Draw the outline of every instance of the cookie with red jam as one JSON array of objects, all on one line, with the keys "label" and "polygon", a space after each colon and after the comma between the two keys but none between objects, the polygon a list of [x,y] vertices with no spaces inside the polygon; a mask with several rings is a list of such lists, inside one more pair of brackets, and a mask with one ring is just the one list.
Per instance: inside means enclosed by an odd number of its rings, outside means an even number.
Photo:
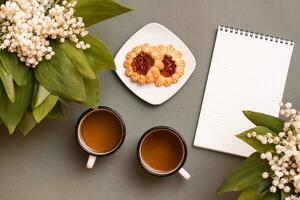
[{"label": "cookie with red jam", "polygon": [[169,86],[173,84],[178,82],[179,78],[184,74],[185,63],[183,59],[182,53],[174,48],[173,45],[164,46],[162,45],[158,45],[160,46],[156,47],[156,52],[161,55],[161,59],[160,61],[163,66],[159,71],[159,75],[157,79],[155,80],[155,84],[157,87],[164,86]]},{"label": "cookie with red jam", "polygon": [[160,69],[164,68],[163,67],[162,63],[158,61],[160,61],[162,56],[157,52],[155,48],[151,46],[147,43],[146,42],[145,44],[135,47],[127,54],[126,59],[124,63],[124,67],[126,68],[125,74],[129,77],[130,77],[132,81],[136,82],[142,85],[146,83],[153,82],[157,79],[160,73]]}]

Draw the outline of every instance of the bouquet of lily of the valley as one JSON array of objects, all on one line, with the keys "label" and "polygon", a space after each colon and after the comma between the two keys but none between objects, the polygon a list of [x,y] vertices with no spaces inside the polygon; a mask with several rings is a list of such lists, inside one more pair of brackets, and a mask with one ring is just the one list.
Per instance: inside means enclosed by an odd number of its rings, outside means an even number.
[{"label": "bouquet of lily of the valley", "polygon": [[61,106],[72,101],[76,101],[89,107],[97,107],[99,99],[99,70],[110,70],[115,68],[113,58],[106,46],[98,39],[86,31],[87,27],[104,20],[129,11],[129,9],[120,5],[112,0],[0,0],[0,115],[0,121],[8,128],[10,135],[17,128],[25,135],[38,123],[46,117],[53,118],[61,117],[63,113]]},{"label": "bouquet of lily of the valley", "polygon": [[264,114],[248,111],[243,112],[247,118],[257,126],[236,136],[257,150],[230,176],[225,180],[223,184],[218,190],[218,194],[230,191],[240,191],[241,193],[237,200],[300,200],[300,111],[293,108],[291,103],[286,103],[285,105],[281,104],[280,114],[282,115],[285,120]]}]

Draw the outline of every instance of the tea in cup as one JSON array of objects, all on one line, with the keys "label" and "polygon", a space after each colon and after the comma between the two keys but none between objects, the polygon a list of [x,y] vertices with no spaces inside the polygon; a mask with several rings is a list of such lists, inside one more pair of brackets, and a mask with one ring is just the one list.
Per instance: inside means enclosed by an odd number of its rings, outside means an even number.
[{"label": "tea in cup", "polygon": [[163,126],[159,126],[150,129],[142,136],[138,144],[137,151],[138,160],[142,167],[149,173],[153,175],[161,177],[168,176],[172,175],[178,172],[183,178],[188,179],[191,177],[189,173],[183,168],[182,168],[186,160],[187,154],[187,149],[186,144],[183,138],[176,130],[169,127]]},{"label": "tea in cup", "polygon": [[120,115],[113,109],[108,107],[101,106],[97,109],[90,109],[83,113],[79,119],[77,123],[76,130],[76,137],[79,144],[85,152],[86,151],[89,155],[86,167],[90,169],[94,166],[97,157],[101,157],[109,155],[117,151],[123,143],[125,138],[126,130],[124,122]]}]

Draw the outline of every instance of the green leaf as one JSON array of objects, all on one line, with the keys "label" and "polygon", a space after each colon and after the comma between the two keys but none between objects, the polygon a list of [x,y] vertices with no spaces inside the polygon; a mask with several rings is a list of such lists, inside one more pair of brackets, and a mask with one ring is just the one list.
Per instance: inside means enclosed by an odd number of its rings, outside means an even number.
[{"label": "green leaf", "polygon": [[285,198],[289,196],[288,194],[282,191],[281,192],[281,200],[285,200]]},{"label": "green leaf", "polygon": [[83,103],[89,107],[97,108],[97,107],[99,103],[99,97],[100,93],[99,82],[100,84],[99,79],[101,77],[97,77],[99,78],[93,80],[89,79],[86,79],[84,80],[85,84],[85,88],[87,97]]},{"label": "green leaf", "polygon": [[34,92],[33,99],[32,103],[33,103],[32,107],[33,109],[39,106],[51,93],[45,88],[37,82],[35,82],[35,88],[36,88]]},{"label": "green leaf", "polygon": [[268,193],[268,195],[266,195],[260,200],[280,200],[280,194],[278,193],[272,194],[274,193]]},{"label": "green leaf", "polygon": [[53,43],[52,47],[54,48],[55,54],[50,61],[44,60],[40,63],[34,71],[35,72],[35,76],[39,83],[52,93],[64,99],[69,100],[73,100],[81,102],[85,100],[86,98],[85,88],[83,79],[81,75],[63,51],[59,49],[57,45]]},{"label": "green leaf", "polygon": [[104,43],[100,40],[98,39],[94,36],[90,34],[80,39],[91,45],[91,47],[85,50],[84,49],[84,54],[85,54],[89,61],[91,66],[96,67],[96,69],[101,70],[115,70],[115,65],[113,57],[111,53]]},{"label": "green leaf", "polygon": [[39,106],[33,109],[33,116],[36,122],[39,123],[43,120],[54,107],[56,104],[58,100],[58,97],[52,94],[50,94]]},{"label": "green leaf", "polygon": [[59,97],[59,101],[64,104],[66,105],[70,103],[71,103],[71,101],[67,99],[65,99],[61,97]]},{"label": "green leaf", "polygon": [[90,79],[96,79],[96,76],[94,72],[89,64],[89,62],[82,50],[75,47],[71,42],[71,41],[68,40],[63,43],[59,44],[59,48],[60,46],[72,62],[77,68],[78,70],[85,78]]},{"label": "green leaf", "polygon": [[282,119],[272,116],[261,113],[250,111],[243,111],[244,115],[253,123],[258,126],[263,126],[271,130],[276,133],[278,133],[282,131],[284,126],[284,122]]},{"label": "green leaf", "polygon": [[282,189],[281,192],[281,200],[286,200],[284,199],[292,195],[293,194],[292,189],[289,193],[285,193]]},{"label": "green leaf", "polygon": [[57,102],[55,106],[47,116],[47,118],[64,118],[64,114],[61,103],[59,102]]},{"label": "green leaf", "polygon": [[272,180],[268,179],[269,180],[263,180],[256,184],[248,188],[241,193],[237,200],[280,200],[281,198],[280,192],[274,193],[269,192],[269,188],[272,184],[271,185]]},{"label": "green leaf", "polygon": [[270,151],[275,150],[275,145],[273,144],[262,144],[260,141],[253,137],[249,138],[247,136],[248,133],[256,132],[259,135],[264,135],[268,133],[270,133],[275,136],[276,136],[276,134],[272,132],[272,131],[265,127],[259,126],[254,128],[253,128],[241,133],[237,135],[237,137],[247,143],[251,146],[256,150],[261,153],[265,153],[266,151]]},{"label": "green leaf", "polygon": [[7,95],[11,102],[14,103],[15,101],[15,95],[14,82],[12,76],[9,74],[7,72],[3,67],[1,63],[0,64],[0,77],[4,87]]},{"label": "green leaf", "polygon": [[34,119],[31,112],[26,112],[23,117],[22,119],[19,123],[17,127],[20,132],[25,136],[34,128],[37,123]]},{"label": "green leaf", "polygon": [[269,191],[268,192],[270,185],[271,187],[271,181],[269,180],[263,180],[248,188],[242,192],[239,196],[237,200],[260,200],[264,199],[265,196],[268,195]]},{"label": "green leaf", "polygon": [[260,159],[260,153],[256,152],[255,152],[246,160],[241,164],[241,166],[228,177],[226,178],[224,182],[221,186],[217,191],[218,195],[219,194],[230,191],[240,191],[245,189],[263,180],[261,176],[263,172],[267,171],[269,170],[269,166],[267,162],[267,161]]},{"label": "green leaf", "polygon": [[4,68],[13,78],[19,86],[25,85],[27,80],[27,74],[29,70],[29,67],[25,66],[25,64],[21,63],[16,55],[5,50],[1,50],[0,53],[0,59]]},{"label": "green leaf", "polygon": [[32,73],[31,72],[27,74],[27,84],[22,86],[16,86],[15,89],[16,98],[14,103],[11,102],[8,98],[2,84],[0,86],[0,117],[3,122],[8,129],[11,135],[14,131],[17,125],[23,117],[24,113],[26,112],[28,107],[30,104],[32,95],[33,87]]},{"label": "green leaf", "polygon": [[97,108],[99,103],[100,93],[100,86],[99,88],[100,81],[100,77],[97,73],[97,71],[96,67],[92,65],[92,68],[95,74],[97,74],[97,78],[95,79],[84,79],[86,95],[86,98],[84,102],[83,102],[86,106],[94,108]]},{"label": "green leaf", "polygon": [[130,11],[132,9],[130,9],[119,4],[112,0],[78,0],[75,9],[75,16],[82,17],[84,22],[86,26],[87,27],[102,21],[113,17]]},{"label": "green leaf", "polygon": [[280,193],[271,193],[268,191],[266,191],[262,193],[258,191],[259,187],[258,189],[259,186],[255,186],[257,185],[254,186],[249,188],[242,192],[240,196],[239,196],[237,200],[281,200]]}]

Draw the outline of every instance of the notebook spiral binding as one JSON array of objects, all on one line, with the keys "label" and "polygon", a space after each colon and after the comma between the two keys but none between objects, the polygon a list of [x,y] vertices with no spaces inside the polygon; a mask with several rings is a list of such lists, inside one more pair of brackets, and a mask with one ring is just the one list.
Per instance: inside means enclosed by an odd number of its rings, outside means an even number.
[{"label": "notebook spiral binding", "polygon": [[294,42],[292,40],[288,40],[286,39],[273,36],[267,35],[262,34],[248,31],[247,30],[239,29],[231,27],[220,25],[218,28],[219,30],[227,32],[232,33],[239,35],[244,35],[244,36],[256,38],[264,40],[278,43],[288,45],[294,46]]}]

